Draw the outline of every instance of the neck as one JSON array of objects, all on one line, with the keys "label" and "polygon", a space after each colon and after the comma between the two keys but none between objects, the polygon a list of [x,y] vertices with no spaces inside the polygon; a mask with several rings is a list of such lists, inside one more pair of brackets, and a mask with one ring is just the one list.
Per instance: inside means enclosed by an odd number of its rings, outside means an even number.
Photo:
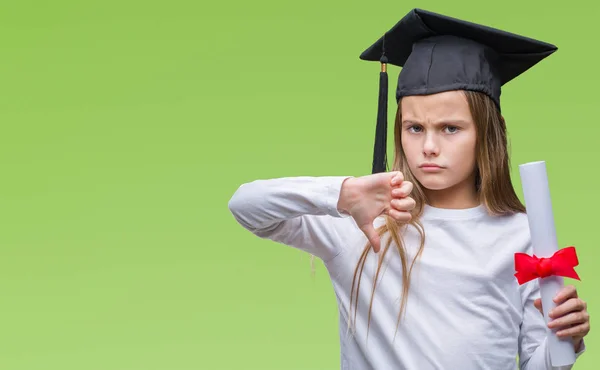
[{"label": "neck", "polygon": [[475,188],[475,183],[474,179],[470,179],[462,183],[456,185],[452,187],[440,190],[436,190],[424,189],[427,199],[427,203],[433,207],[439,208],[456,209],[464,209],[478,206],[481,202]]}]

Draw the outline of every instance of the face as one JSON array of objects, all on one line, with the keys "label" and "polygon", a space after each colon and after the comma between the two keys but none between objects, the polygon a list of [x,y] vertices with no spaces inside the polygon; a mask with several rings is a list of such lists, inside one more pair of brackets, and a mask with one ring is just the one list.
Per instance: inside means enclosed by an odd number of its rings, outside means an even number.
[{"label": "face", "polygon": [[476,165],[475,149],[476,145],[476,127],[471,115],[468,103],[463,93],[459,91],[451,91],[431,95],[403,97],[401,101],[402,124],[401,131],[401,140],[405,156],[412,172],[416,178],[427,190],[443,190],[460,187],[472,187]]}]

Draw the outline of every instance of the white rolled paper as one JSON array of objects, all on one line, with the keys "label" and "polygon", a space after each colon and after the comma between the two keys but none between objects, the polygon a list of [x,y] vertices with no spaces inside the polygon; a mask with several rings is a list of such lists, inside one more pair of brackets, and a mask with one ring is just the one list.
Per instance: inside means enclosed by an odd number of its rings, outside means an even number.
[{"label": "white rolled paper", "polygon": [[[550,192],[545,161],[525,163],[519,166],[527,212],[533,252],[539,258],[552,256],[558,249],[558,245],[552,208]],[[555,334],[557,329],[550,330],[548,327],[548,344],[552,366],[565,366],[574,364],[576,359],[573,345],[570,338],[561,339]],[[539,279],[545,322],[549,322],[548,312],[557,305],[552,301],[555,296],[564,286],[564,279],[560,276],[551,276]]]}]

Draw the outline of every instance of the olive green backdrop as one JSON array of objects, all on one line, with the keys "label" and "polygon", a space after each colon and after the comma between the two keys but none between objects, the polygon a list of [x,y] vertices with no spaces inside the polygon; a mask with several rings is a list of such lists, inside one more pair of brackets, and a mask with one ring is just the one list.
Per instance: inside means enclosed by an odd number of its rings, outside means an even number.
[{"label": "olive green backdrop", "polygon": [[[503,89],[503,107],[511,135],[513,179],[520,195],[518,163],[547,160],[560,245],[576,245],[581,259],[579,292],[589,303],[592,320],[600,314],[597,223],[598,211],[598,85],[597,16],[600,6],[594,2],[500,1],[213,1],[61,1],[4,1],[0,8],[0,111],[2,126],[0,137],[0,370],[339,369],[339,350],[335,299],[323,266],[317,263],[315,278],[311,277],[308,255],[255,237],[237,225],[227,209],[227,201],[240,184],[254,179],[302,175],[366,175],[370,170],[376,111],[379,64],[359,60],[359,54],[413,7],[419,7],[513,31],[557,44],[560,51]],[[594,329],[587,338],[588,352],[580,359],[577,369],[594,369],[600,358]],[[391,90],[399,69],[390,67]]]}]

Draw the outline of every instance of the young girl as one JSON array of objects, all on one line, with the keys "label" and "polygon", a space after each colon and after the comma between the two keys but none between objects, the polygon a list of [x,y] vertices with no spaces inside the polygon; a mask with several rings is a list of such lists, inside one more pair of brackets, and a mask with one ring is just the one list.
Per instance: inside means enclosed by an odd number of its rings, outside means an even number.
[{"label": "young girl", "polygon": [[[589,330],[589,314],[573,286],[565,287],[556,298],[557,306],[550,315],[554,320],[547,326],[541,313],[539,284],[536,280],[520,285],[514,277],[514,255],[517,251],[532,254],[527,215],[511,184],[505,124],[499,108],[500,87],[557,49],[552,45],[415,8],[360,57],[366,60],[378,60],[382,62],[380,106],[373,173],[367,176],[293,177],[257,180],[239,186],[228,205],[237,222],[257,236],[303,250],[321,259],[328,271],[338,301],[342,369],[402,369],[417,370],[440,369],[460,370],[503,369],[551,369],[547,337],[554,334],[572,342],[577,357],[584,351],[583,338]],[[385,122],[387,77],[385,67],[387,62],[402,66],[396,96],[398,104],[394,130],[395,152],[392,171],[385,172]]]}]

